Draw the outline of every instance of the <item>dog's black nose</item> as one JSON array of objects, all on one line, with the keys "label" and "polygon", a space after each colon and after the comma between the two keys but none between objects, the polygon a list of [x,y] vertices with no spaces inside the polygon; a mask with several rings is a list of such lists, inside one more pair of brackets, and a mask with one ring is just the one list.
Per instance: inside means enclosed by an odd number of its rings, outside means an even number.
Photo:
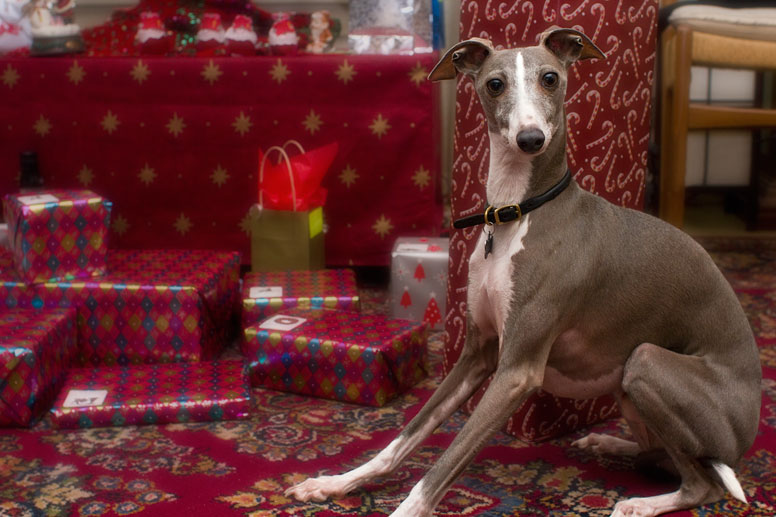
[{"label": "dog's black nose", "polygon": [[545,137],[542,131],[536,128],[529,128],[518,133],[517,140],[518,147],[523,151],[527,153],[535,153],[541,149],[545,141]]}]

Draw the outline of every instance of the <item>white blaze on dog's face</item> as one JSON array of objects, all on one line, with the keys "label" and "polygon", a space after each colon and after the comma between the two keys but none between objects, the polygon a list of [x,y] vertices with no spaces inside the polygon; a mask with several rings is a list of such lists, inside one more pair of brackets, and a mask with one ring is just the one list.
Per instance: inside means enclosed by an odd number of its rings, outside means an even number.
[{"label": "white blaze on dog's face", "polygon": [[558,60],[542,47],[504,51],[493,56],[482,68],[475,81],[488,121],[491,133],[502,137],[506,144],[527,155],[538,155],[545,151],[564,119],[563,100],[565,96],[566,76],[565,69]]}]

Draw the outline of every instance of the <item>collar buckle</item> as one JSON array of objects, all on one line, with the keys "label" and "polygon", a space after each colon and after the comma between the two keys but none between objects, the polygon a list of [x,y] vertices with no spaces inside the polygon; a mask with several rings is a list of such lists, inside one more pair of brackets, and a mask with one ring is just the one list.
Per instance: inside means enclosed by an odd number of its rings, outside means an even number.
[{"label": "collar buckle", "polygon": [[[495,207],[489,204],[484,213],[484,221],[487,226],[502,225],[516,220],[520,220],[522,216],[521,207],[517,204],[513,204],[509,205],[505,205],[500,207]],[[500,214],[501,210],[512,209],[516,212],[517,216],[516,218],[511,218],[507,220],[502,220]],[[489,221],[489,216],[492,212],[494,221],[494,222]]]},{"label": "collar buckle", "polygon": [[[519,204],[513,204],[511,205],[507,205],[499,207],[494,210],[494,216],[496,224],[506,224],[507,222],[511,222],[515,220],[520,220],[522,216],[521,208],[520,208]],[[512,219],[508,221],[501,221],[499,214],[500,210],[508,209],[510,208],[514,209],[517,214],[516,219]]]}]

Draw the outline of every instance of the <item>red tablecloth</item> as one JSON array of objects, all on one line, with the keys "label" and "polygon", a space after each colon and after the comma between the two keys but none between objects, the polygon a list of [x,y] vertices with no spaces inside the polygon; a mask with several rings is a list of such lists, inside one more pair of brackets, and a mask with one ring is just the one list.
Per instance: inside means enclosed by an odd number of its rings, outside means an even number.
[{"label": "red tablecloth", "polygon": [[257,151],[296,138],[308,149],[337,140],[341,149],[323,184],[330,190],[325,214],[329,229],[326,239],[328,264],[388,265],[392,241],[399,235],[438,234],[442,215],[439,193],[433,91],[426,77],[436,56],[323,56],[232,58],[21,58],[0,60],[0,196],[15,189],[20,151],[36,150],[47,187],[87,187],[114,201],[111,246],[143,248],[161,247],[234,249],[249,253],[245,212],[257,198]]}]

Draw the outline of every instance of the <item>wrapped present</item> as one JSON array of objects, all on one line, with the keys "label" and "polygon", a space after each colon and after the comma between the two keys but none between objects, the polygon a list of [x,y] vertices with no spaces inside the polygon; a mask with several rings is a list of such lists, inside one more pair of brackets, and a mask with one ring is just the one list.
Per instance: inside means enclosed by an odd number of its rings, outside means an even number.
[{"label": "wrapped present", "polygon": [[74,309],[59,309],[44,311],[14,309],[0,312],[0,427],[13,426],[27,426],[34,422],[48,407],[64,380],[67,369],[76,355],[76,337],[75,314]]},{"label": "wrapped present", "polygon": [[93,192],[85,190],[47,190],[34,193],[7,194],[4,199],[4,215],[9,227],[9,239],[17,272],[22,280],[29,283],[56,280],[70,280],[103,275],[106,271],[107,240],[110,223],[111,203]]},{"label": "wrapped present", "polygon": [[301,394],[373,406],[381,406],[412,386],[426,375],[427,339],[427,326],[423,323],[392,319],[379,315],[367,315],[355,312],[318,310],[296,310],[276,314],[258,324],[245,329],[242,350],[249,363],[252,384]]},{"label": "wrapped present", "polygon": [[76,307],[79,345],[78,363],[82,365],[122,365],[143,363],[194,362],[214,358],[233,337],[236,329],[236,310],[239,297],[240,253],[196,250],[111,250],[108,255],[109,274],[98,279],[74,282],[49,282],[28,287],[11,271],[3,270],[4,261],[0,250],[0,307]]},{"label": "wrapped present", "polygon": [[442,329],[444,325],[444,318],[447,283],[449,241],[445,238],[429,238],[405,237],[396,239],[392,253],[391,270],[391,313],[393,317],[425,322],[433,329]]},{"label": "wrapped present", "polygon": [[251,397],[245,364],[241,361],[215,361],[211,362],[73,369],[69,372],[65,384],[51,410],[52,422],[58,428],[85,428],[114,426],[232,420],[249,418],[251,410]]},{"label": "wrapped present", "polygon": [[242,324],[244,328],[257,323],[269,316],[278,312],[296,308],[305,309],[315,309],[360,310],[360,301],[354,271],[347,269],[329,269],[329,270],[247,273],[243,279],[242,296]]}]

